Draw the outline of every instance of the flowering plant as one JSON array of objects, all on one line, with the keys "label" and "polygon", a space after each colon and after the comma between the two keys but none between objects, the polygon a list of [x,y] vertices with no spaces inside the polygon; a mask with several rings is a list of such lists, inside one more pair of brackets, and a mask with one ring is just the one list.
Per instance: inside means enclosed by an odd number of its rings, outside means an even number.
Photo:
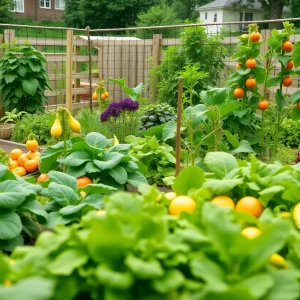
[{"label": "flowering plant", "polygon": [[111,132],[117,136],[122,142],[124,139],[127,135],[132,135],[136,129],[138,122],[137,118],[135,114],[139,107],[139,102],[128,98],[120,101],[111,102],[108,107],[100,116],[100,122],[106,122],[107,126],[110,127]]}]

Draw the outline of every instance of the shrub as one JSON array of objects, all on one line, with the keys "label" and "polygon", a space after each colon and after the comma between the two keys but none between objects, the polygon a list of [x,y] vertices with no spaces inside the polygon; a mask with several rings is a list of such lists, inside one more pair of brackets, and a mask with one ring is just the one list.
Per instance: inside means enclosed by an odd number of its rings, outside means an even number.
[{"label": "shrub", "polygon": [[151,79],[152,84],[158,84],[158,100],[161,102],[166,102],[175,107],[177,100],[177,89],[179,73],[183,71],[185,66],[197,63],[199,67],[199,71],[207,72],[209,76],[198,82],[198,83],[195,87],[195,92],[199,93],[201,90],[205,90],[209,86],[214,86],[218,83],[220,73],[225,66],[223,59],[225,56],[226,51],[221,42],[222,38],[222,35],[215,35],[211,37],[207,34],[204,27],[188,27],[181,33],[179,46],[171,46],[162,52],[162,62],[157,70],[153,68]]},{"label": "shrub", "polygon": [[176,120],[176,113],[173,107],[172,108],[169,104],[163,103],[161,104],[152,104],[145,107],[143,116],[141,117],[140,121],[140,125],[139,129],[142,130],[146,130],[151,127],[153,126],[157,126],[163,124],[164,124],[172,120]]},{"label": "shrub", "polygon": [[285,119],[281,125],[282,129],[279,140],[281,144],[294,148],[298,148],[300,145],[300,121],[294,121],[291,119]]},{"label": "shrub", "polygon": [[52,138],[50,133],[50,129],[54,121],[56,113],[54,112],[47,112],[40,115],[31,115],[29,114],[23,117],[16,125],[13,130],[12,136],[11,140],[17,142],[21,143],[25,143],[27,137],[30,133],[34,133],[38,137],[39,145],[47,145],[56,143],[57,141]]},{"label": "shrub", "polygon": [[3,104],[6,111],[11,111],[15,108],[19,111],[25,111],[30,113],[34,113],[37,111],[44,112],[43,104],[48,102],[45,92],[46,88],[51,89],[45,65],[47,61],[42,53],[29,45],[20,46],[13,44],[6,44],[3,46],[6,50],[5,55],[0,61],[0,86]]}]

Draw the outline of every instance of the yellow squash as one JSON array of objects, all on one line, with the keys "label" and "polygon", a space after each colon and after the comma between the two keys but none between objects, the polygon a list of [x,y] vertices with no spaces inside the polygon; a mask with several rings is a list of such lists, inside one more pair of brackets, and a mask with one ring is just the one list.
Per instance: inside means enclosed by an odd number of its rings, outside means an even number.
[{"label": "yellow squash", "polygon": [[62,127],[60,121],[58,113],[55,120],[55,121],[51,128],[51,136],[55,138],[57,138],[61,136],[62,132]]}]

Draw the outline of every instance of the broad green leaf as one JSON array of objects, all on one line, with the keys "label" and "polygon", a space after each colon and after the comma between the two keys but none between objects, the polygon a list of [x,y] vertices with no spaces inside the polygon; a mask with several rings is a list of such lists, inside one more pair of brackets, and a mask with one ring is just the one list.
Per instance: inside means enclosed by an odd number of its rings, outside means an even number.
[{"label": "broad green leaf", "polygon": [[257,300],[257,298],[253,297],[247,289],[243,287],[237,286],[230,286],[227,290],[219,291],[220,292],[216,291],[215,290],[214,286],[211,286],[209,292],[205,295],[206,296],[201,298],[204,300]]},{"label": "broad green leaf", "polygon": [[[74,167],[68,166],[66,171],[68,175],[74,178],[74,179],[80,177],[84,176],[89,173],[86,169],[86,165],[85,163],[79,166]],[[100,171],[99,169],[98,171]]]},{"label": "broad green leaf", "polygon": [[163,129],[163,134],[162,132],[163,140],[164,141],[166,141],[170,139],[174,139],[176,135],[176,130],[177,122],[173,120],[167,123]]},{"label": "broad green leaf", "polygon": [[120,184],[125,184],[127,182],[128,178],[127,172],[126,171],[123,167],[119,166],[116,166],[108,171],[108,174],[112,177]]},{"label": "broad green leaf", "polygon": [[107,266],[103,264],[102,264],[97,267],[97,268],[95,272],[95,275],[99,282],[101,284],[107,287],[111,288],[115,290],[126,290],[130,288],[133,284],[134,283],[134,279],[130,272],[121,272],[113,270]]},{"label": "broad green leaf", "polygon": [[184,276],[179,270],[175,269],[170,269],[172,270],[167,270],[163,277],[158,279],[154,279],[151,284],[154,290],[158,292],[158,293],[165,294],[178,289],[182,286],[185,280]]},{"label": "broad green leaf", "polygon": [[155,136],[158,140],[162,140],[163,136],[163,130],[166,124],[160,124],[162,125],[154,126],[153,126],[149,128],[148,129],[141,132],[145,137],[148,136]]},{"label": "broad green leaf", "polygon": [[277,194],[284,191],[286,189],[282,186],[277,185],[273,185],[273,186],[266,188],[263,190],[259,192],[260,196],[259,199],[265,207],[266,207],[271,199]]},{"label": "broad green leaf", "polygon": [[76,214],[82,210],[82,208],[86,206],[88,204],[84,203],[80,203],[82,204],[75,205],[71,205],[64,207],[58,211],[63,215],[69,215]]},{"label": "broad green leaf", "polygon": [[71,188],[67,186],[61,185],[54,182],[51,182],[48,187],[48,190],[50,195],[53,200],[62,206],[72,205],[77,203],[76,202],[78,201],[79,197],[75,191]]},{"label": "broad green leaf", "polygon": [[21,184],[17,181],[13,180],[7,180],[5,181],[0,183],[0,208],[4,209],[8,209],[15,208],[25,201],[25,197],[26,199],[27,192],[26,190],[22,188]]},{"label": "broad green leaf", "polygon": [[99,183],[101,184],[90,184],[82,188],[80,188],[81,191],[85,191],[88,194],[103,194],[108,193],[114,191],[116,191],[117,190],[113,187],[106,185]]},{"label": "broad green leaf", "polygon": [[[15,238],[7,240],[1,240],[0,238],[0,249],[5,251],[12,252],[16,247],[21,246],[24,244],[24,241],[21,235],[19,235],[15,237]],[[0,262],[0,270],[1,268],[1,260]],[[1,274],[0,277],[1,279]]]},{"label": "broad green leaf", "polygon": [[21,233],[22,229],[22,225],[20,217],[16,213],[12,212],[7,212],[4,211],[0,212],[0,239],[12,239],[19,235]]},{"label": "broad green leaf", "polygon": [[99,133],[95,132],[91,132],[93,133],[89,133],[86,137],[86,141],[88,144],[90,146],[97,149],[103,149],[108,145],[108,141],[107,138]]},{"label": "broad green leaf", "polygon": [[239,142],[237,138],[227,130],[225,130],[223,131],[229,142],[234,148],[238,148],[239,146]]},{"label": "broad green leaf", "polygon": [[183,115],[186,120],[190,120],[190,118],[192,122],[192,126],[195,128],[197,127],[207,119],[207,116],[204,114],[209,111],[208,110],[206,106],[203,104],[199,104],[197,105],[192,107],[190,106],[184,110]]},{"label": "broad green leaf", "polygon": [[277,105],[280,110],[284,107],[285,107],[286,103],[286,101],[285,97],[281,94],[280,89],[277,89],[275,93],[275,100]]},{"label": "broad green leaf", "polygon": [[281,77],[277,76],[273,77],[270,77],[272,78],[268,79],[267,83],[267,87],[271,87],[280,83],[281,81]]},{"label": "broad green leaf", "polygon": [[147,261],[143,260],[132,255],[128,255],[125,259],[124,263],[137,278],[144,279],[152,279],[156,278],[161,277],[164,275],[164,270],[158,260],[154,259],[155,258],[150,259]]},{"label": "broad green leaf", "polygon": [[81,250],[77,249],[68,249],[59,254],[47,267],[48,270],[51,274],[56,275],[65,276],[69,276],[77,269],[87,263],[89,257],[86,253]]},{"label": "broad green leaf", "polygon": [[111,169],[118,165],[121,161],[124,156],[124,155],[117,152],[105,152],[101,157],[101,158],[93,160],[94,164],[102,170]]},{"label": "broad green leaf", "polygon": [[290,56],[284,55],[278,55],[278,60],[282,63],[285,68],[287,64],[287,63],[290,59]]},{"label": "broad green leaf", "polygon": [[26,278],[14,284],[9,288],[4,286],[0,286],[0,300],[21,300],[19,299],[26,300],[50,300],[54,294],[54,282],[51,280],[38,277],[29,277],[31,278]]},{"label": "broad green leaf", "polygon": [[141,184],[148,184],[147,180],[146,179],[141,173],[136,171],[137,172],[129,173],[128,176],[128,181],[127,179],[128,184],[133,185],[131,186],[137,187]]},{"label": "broad green leaf", "polygon": [[300,111],[297,107],[296,105],[292,110],[291,115],[292,120],[295,121],[299,120],[300,118]]},{"label": "broad green leaf", "polygon": [[38,227],[36,222],[29,216],[23,213],[19,213],[20,219],[21,219],[22,227],[22,232],[23,232],[27,235],[32,238],[36,236],[39,232],[40,231],[39,227]]},{"label": "broad green leaf", "polygon": [[236,160],[233,155],[223,152],[209,152],[211,153],[207,153],[204,159],[204,162],[208,169],[215,174],[218,178],[222,178],[225,176],[234,169],[238,167],[237,161]]},{"label": "broad green leaf", "polygon": [[39,217],[43,217],[45,222],[47,219],[48,215],[43,206],[37,201],[27,201],[21,205],[20,210],[29,212],[34,214]]},{"label": "broad green leaf", "polygon": [[296,68],[300,66],[300,41],[298,41],[294,44],[293,48],[292,61],[293,61]]},{"label": "broad green leaf", "polygon": [[222,118],[226,115],[241,107],[244,104],[241,102],[229,102],[222,104],[220,107],[220,118]]},{"label": "broad green leaf", "polygon": [[292,270],[277,270],[279,271],[274,271],[270,274],[274,282],[272,289],[269,292],[263,299],[266,300],[286,300],[288,299],[295,300],[299,299],[300,294],[299,275]]},{"label": "broad green leaf", "polygon": [[255,153],[250,144],[247,140],[242,140],[239,145],[238,148],[237,148],[231,152],[232,154],[245,153],[252,153],[256,154]]},{"label": "broad green leaf", "polygon": [[76,178],[73,177],[66,174],[62,172],[55,171],[51,171],[47,174],[49,175],[49,180],[58,184],[67,186],[75,190],[77,189],[77,183]]},{"label": "broad green leaf", "polygon": [[6,74],[4,80],[5,78],[5,82],[8,84],[14,81],[18,76],[15,74]]},{"label": "broad green leaf", "polygon": [[300,101],[300,91],[296,91],[298,92],[293,93],[290,97],[289,99],[291,103],[295,104]]},{"label": "broad green leaf", "polygon": [[83,199],[82,203],[83,203],[98,210],[102,209],[104,208],[104,204],[103,197],[101,195],[97,194],[90,194]]},{"label": "broad green leaf", "polygon": [[58,166],[57,159],[60,154],[64,152],[64,149],[63,142],[61,142],[57,144],[56,145],[47,147],[41,154],[39,169],[41,173],[47,173],[53,168]]},{"label": "broad green leaf", "polygon": [[180,174],[177,176],[172,187],[174,191],[175,191],[177,195],[187,195],[190,190],[193,189],[200,189],[205,181],[205,178],[204,171],[200,168],[196,166],[188,166],[181,170]]},{"label": "broad green leaf", "polygon": [[247,279],[244,280],[238,285],[247,288],[251,294],[256,299],[261,299],[270,289],[273,286],[274,282],[272,278],[269,274],[263,273],[259,273],[247,278]]},{"label": "broad green leaf", "polygon": [[65,158],[64,163],[68,166],[74,167],[79,166],[93,159],[93,156],[89,153],[85,151],[74,151]]},{"label": "broad green leaf", "polygon": [[200,254],[199,254],[195,257],[191,259],[190,264],[191,272],[194,276],[203,280],[210,285],[212,285],[216,291],[221,291],[226,289],[227,288],[227,284],[225,282],[225,273],[224,271],[219,264],[210,259],[202,253]]},{"label": "broad green leaf", "polygon": [[39,84],[38,80],[35,78],[31,78],[28,80],[22,80],[22,86],[24,90],[28,95],[32,96],[36,93],[37,89],[37,88]]},{"label": "broad green leaf", "polygon": [[212,192],[214,194],[218,195],[223,194],[229,192],[235,187],[240,185],[243,184],[243,180],[241,179],[220,179],[222,180],[214,179],[208,179],[203,185],[203,187],[209,188]]},{"label": "broad green leaf", "polygon": [[91,161],[89,162],[85,165],[86,173],[97,173],[101,171],[102,170],[98,168],[94,163],[95,162],[91,162]]}]

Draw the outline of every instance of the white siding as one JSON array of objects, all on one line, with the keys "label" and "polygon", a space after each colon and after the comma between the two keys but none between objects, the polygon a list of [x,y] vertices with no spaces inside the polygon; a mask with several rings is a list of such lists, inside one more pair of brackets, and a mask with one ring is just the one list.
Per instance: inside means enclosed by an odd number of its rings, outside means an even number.
[{"label": "white siding", "polygon": [[[223,22],[223,10],[217,9],[216,10],[200,11],[200,21],[205,24],[206,23],[218,23]],[[216,33],[221,31],[219,30],[223,27],[220,25],[210,25],[208,26],[207,27],[207,31],[210,33]],[[207,12],[207,17],[205,20],[205,15]],[[215,14],[216,16],[216,21],[215,18]]]}]

